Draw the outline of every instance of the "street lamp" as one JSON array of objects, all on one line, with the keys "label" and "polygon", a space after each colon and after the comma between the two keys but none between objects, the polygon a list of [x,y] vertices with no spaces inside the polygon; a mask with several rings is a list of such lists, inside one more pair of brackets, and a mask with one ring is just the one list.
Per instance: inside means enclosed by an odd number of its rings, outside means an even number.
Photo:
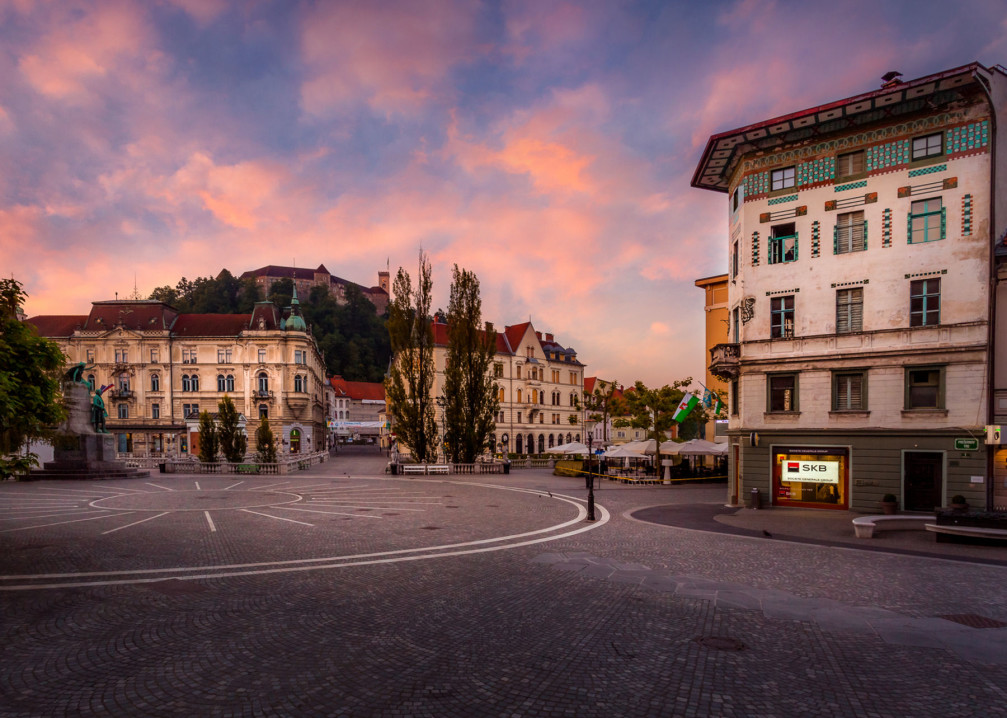
[{"label": "street lamp", "polygon": [[436,399],[436,405],[440,408],[442,416],[442,431],[441,442],[444,463],[447,463],[446,423],[446,407],[447,401],[445,396],[438,396]]},{"label": "street lamp", "polygon": [[595,506],[593,488],[593,477],[592,473],[593,463],[593,454],[592,450],[593,438],[591,434],[587,434],[586,438],[589,451],[589,458],[587,478],[588,497],[587,512],[587,521],[596,521],[595,512]]}]

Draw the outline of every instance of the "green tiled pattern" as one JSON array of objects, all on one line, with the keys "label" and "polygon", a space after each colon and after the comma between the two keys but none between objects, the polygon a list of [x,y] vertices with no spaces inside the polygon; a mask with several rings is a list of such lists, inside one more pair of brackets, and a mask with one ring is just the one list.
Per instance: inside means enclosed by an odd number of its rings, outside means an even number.
[{"label": "green tiled pattern", "polygon": [[867,181],[865,180],[855,182],[841,185],[837,185],[833,188],[835,192],[840,192],[852,189],[863,188],[867,187]]},{"label": "green tiled pattern", "polygon": [[910,158],[910,140],[905,139],[866,148],[866,165],[869,172],[899,166],[907,163]]},{"label": "green tiled pattern", "polygon": [[986,120],[947,130],[945,136],[946,153],[953,153],[966,152],[971,150],[985,148],[989,141],[989,121]]},{"label": "green tiled pattern", "polygon": [[747,198],[765,194],[769,191],[769,172],[766,171],[753,174],[745,178],[745,197]]},{"label": "green tiled pattern", "polygon": [[798,199],[798,194],[772,198],[768,202],[769,205],[775,205],[793,201]]},{"label": "green tiled pattern", "polygon": [[947,164],[940,164],[909,171],[908,175],[910,178],[938,172],[947,171]]},{"label": "green tiled pattern", "polygon": [[835,173],[835,157],[824,157],[815,160],[799,163],[796,169],[798,186],[805,186],[827,181],[834,179]]}]

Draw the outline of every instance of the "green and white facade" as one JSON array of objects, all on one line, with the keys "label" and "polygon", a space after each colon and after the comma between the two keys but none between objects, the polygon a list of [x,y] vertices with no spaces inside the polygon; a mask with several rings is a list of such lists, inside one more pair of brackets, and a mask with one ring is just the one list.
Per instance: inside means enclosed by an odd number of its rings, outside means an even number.
[{"label": "green and white facade", "polygon": [[905,510],[932,510],[962,493],[974,507],[1007,503],[993,447],[987,450],[984,427],[997,419],[996,329],[996,250],[1007,228],[1007,207],[994,206],[1007,198],[1007,168],[997,142],[997,120],[1007,115],[1007,72],[973,64],[915,80],[888,82],[879,90],[711,136],[693,179],[692,186],[726,193],[728,201],[729,342],[711,349],[711,371],[729,381],[729,499],[738,503],[757,488],[765,505],[874,511],[884,494],[894,493]]}]

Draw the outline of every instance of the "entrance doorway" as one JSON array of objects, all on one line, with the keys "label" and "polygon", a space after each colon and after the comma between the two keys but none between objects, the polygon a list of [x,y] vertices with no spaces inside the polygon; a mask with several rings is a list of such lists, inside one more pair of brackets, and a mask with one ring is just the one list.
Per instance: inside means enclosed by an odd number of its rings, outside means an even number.
[{"label": "entrance doorway", "polygon": [[295,428],[290,431],[290,453],[299,453],[301,446],[301,434],[300,430]]},{"label": "entrance doorway", "polygon": [[904,490],[905,509],[911,511],[932,511],[943,504],[943,452],[905,452],[903,460]]}]

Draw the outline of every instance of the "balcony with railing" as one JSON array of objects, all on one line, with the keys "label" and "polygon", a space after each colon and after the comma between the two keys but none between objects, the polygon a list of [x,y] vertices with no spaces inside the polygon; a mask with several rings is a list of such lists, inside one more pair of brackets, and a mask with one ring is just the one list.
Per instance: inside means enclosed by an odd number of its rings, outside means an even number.
[{"label": "balcony with railing", "polygon": [[726,380],[732,380],[737,378],[739,374],[740,354],[740,345],[736,343],[719,344],[710,349],[711,359],[711,363],[709,369],[712,374]]},{"label": "balcony with railing", "polygon": [[109,399],[117,401],[133,400],[135,397],[135,393],[133,390],[126,388],[120,387],[118,388],[113,388],[109,393]]}]

